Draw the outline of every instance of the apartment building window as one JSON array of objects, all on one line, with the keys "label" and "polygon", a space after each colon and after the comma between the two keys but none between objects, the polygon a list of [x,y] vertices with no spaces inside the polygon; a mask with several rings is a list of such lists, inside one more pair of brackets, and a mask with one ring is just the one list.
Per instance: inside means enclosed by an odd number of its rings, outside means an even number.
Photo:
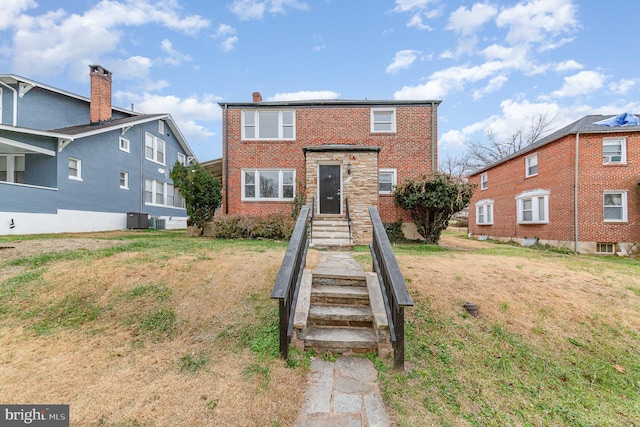
[{"label": "apartment building window", "polygon": [[394,190],[397,183],[397,169],[379,169],[379,194],[391,194]]},{"label": "apartment building window", "polygon": [[537,154],[535,154],[525,158],[525,165],[526,169],[525,172],[525,176],[528,177],[534,176],[538,174],[538,158]]},{"label": "apartment building window", "polygon": [[627,222],[627,191],[612,190],[614,191],[604,191],[604,222]]},{"label": "apartment building window", "polygon": [[128,172],[124,171],[120,171],[120,188],[123,189],[127,189],[128,191],[129,187],[128,183],[129,181],[129,176]]},{"label": "apartment building window", "polygon": [[130,141],[127,139],[123,137],[120,137],[119,140],[119,149],[122,151],[129,153],[130,151]]},{"label": "apartment building window", "polygon": [[549,196],[550,192],[547,190],[533,190],[522,193],[516,197],[517,209],[517,222],[520,224],[544,224],[549,222]]},{"label": "apartment building window", "polygon": [[242,200],[285,201],[289,201],[293,199],[295,194],[295,170],[243,170],[242,175]]},{"label": "apartment building window", "polygon": [[165,148],[166,146],[165,141],[149,133],[145,133],[145,158],[147,159],[163,165],[165,164]]},{"label": "apartment building window", "polygon": [[248,110],[242,112],[242,139],[251,140],[291,140],[295,139],[295,112],[292,110]]},{"label": "apartment building window", "polygon": [[626,138],[603,138],[603,164],[626,164]]},{"label": "apartment building window", "polygon": [[381,132],[392,133],[396,132],[396,108],[371,108],[371,132]]},{"label": "apartment building window", "polygon": [[488,173],[484,172],[486,173],[481,174],[480,178],[481,184],[480,186],[481,190],[484,190],[488,188]]},{"label": "apartment building window", "polygon": [[82,169],[81,165],[82,163],[80,159],[72,158],[70,156],[68,163],[68,175],[69,179],[76,180],[82,180]]},{"label": "apartment building window", "polygon": [[494,200],[490,199],[484,199],[476,202],[476,221],[477,225],[493,225],[493,212]]},{"label": "apartment building window", "polygon": [[0,155],[0,181],[16,183],[25,183],[25,155]]}]

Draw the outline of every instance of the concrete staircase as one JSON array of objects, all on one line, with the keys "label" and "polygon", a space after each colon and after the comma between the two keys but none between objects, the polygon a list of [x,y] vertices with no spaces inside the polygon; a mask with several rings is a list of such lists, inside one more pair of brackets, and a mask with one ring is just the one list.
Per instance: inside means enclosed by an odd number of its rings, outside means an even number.
[{"label": "concrete staircase", "polygon": [[392,351],[389,335],[389,328],[376,273],[365,273],[352,257],[350,253],[338,252],[328,252],[323,254],[318,267],[313,271],[305,269],[295,311],[292,345],[304,351],[311,349],[319,353],[376,353],[384,357]]},{"label": "concrete staircase", "polygon": [[353,246],[349,233],[349,229],[347,219],[343,217],[330,217],[316,216],[313,220],[311,240],[311,246],[314,247],[333,249],[352,248]]}]

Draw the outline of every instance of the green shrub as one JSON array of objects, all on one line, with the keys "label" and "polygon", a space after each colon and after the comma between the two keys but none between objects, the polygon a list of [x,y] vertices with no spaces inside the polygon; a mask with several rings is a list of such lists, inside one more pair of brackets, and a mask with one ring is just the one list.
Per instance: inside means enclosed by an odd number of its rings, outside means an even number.
[{"label": "green shrub", "polygon": [[292,218],[287,215],[254,216],[244,215],[228,215],[215,217],[212,222],[213,230],[213,237],[221,239],[261,239],[288,240],[292,234],[295,222]]}]

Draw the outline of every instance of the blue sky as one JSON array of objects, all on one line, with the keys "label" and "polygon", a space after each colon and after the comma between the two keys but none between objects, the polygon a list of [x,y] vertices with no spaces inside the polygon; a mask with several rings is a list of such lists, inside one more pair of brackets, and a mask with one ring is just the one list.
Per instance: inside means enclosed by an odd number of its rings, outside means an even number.
[{"label": "blue sky", "polygon": [[178,0],[76,0],[3,0],[3,12],[0,16],[0,74],[13,73],[84,96],[89,96],[89,64],[100,64],[113,73],[113,104],[145,113],[171,113],[200,161],[221,157],[221,112],[217,102],[249,102],[253,91],[261,92],[264,100],[336,99],[373,100],[441,99],[438,125],[439,157],[460,155],[469,141],[485,141],[488,128],[499,138],[507,137],[535,114],[553,116],[552,131],[588,114],[638,113],[640,70],[634,35],[638,24],[629,1],[600,2],[583,0],[463,1],[441,0]]}]

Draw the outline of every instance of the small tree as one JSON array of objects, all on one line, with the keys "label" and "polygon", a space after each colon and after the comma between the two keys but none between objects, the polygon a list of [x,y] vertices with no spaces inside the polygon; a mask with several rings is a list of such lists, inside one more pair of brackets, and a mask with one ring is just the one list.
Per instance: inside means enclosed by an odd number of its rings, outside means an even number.
[{"label": "small tree", "polygon": [[171,178],[178,189],[185,202],[187,213],[192,223],[201,229],[204,229],[206,223],[212,220],[216,209],[220,206],[221,200],[221,185],[219,180],[211,175],[199,164],[185,166],[177,160],[170,173]]},{"label": "small tree", "polygon": [[423,175],[416,179],[409,179],[396,187],[394,194],[396,205],[411,212],[412,218],[420,235],[425,238],[425,243],[437,244],[441,233],[447,226],[453,214],[467,207],[476,185],[466,183],[450,175],[439,173],[430,175]]}]

